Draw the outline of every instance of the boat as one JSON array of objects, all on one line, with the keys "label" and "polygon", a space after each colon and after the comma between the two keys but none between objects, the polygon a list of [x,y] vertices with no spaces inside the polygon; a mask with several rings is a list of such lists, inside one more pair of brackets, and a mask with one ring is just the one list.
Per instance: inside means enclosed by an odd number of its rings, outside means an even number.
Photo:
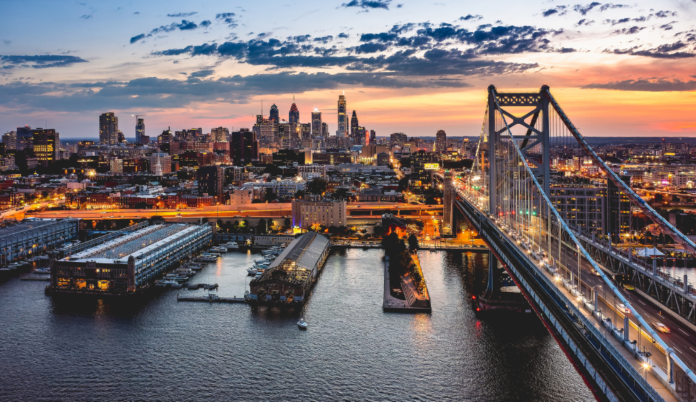
[{"label": "boat", "polygon": [[248,268],[247,271],[249,276],[255,276],[258,271],[258,270],[252,267],[253,268]]},{"label": "boat", "polygon": [[231,250],[235,250],[239,249],[239,246],[237,242],[233,241],[229,241],[228,243],[221,245],[228,249],[228,251]]},{"label": "boat", "polygon": [[218,247],[212,247],[209,251],[212,253],[227,253],[228,251],[229,250],[225,247],[220,246]]},{"label": "boat", "polygon": [[218,258],[218,256],[217,255],[207,254],[203,254],[197,258],[196,261],[205,262],[216,262]]},{"label": "boat", "polygon": [[302,318],[300,318],[300,319],[297,323],[298,328],[302,330],[306,330],[308,327],[308,323]]}]

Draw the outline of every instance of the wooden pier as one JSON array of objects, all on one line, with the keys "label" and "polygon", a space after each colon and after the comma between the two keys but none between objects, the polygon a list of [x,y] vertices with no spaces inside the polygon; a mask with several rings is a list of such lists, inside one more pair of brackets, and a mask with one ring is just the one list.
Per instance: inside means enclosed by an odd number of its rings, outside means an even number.
[{"label": "wooden pier", "polygon": [[216,303],[242,303],[246,304],[247,302],[245,298],[229,297],[219,297],[217,294],[211,293],[204,296],[185,296],[177,295],[177,301],[203,302]]}]

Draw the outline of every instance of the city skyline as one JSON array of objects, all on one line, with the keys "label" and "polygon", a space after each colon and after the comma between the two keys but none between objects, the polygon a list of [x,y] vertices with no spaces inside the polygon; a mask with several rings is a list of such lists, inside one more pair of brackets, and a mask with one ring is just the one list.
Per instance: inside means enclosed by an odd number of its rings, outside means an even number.
[{"label": "city skyline", "polygon": [[[641,2],[627,4],[587,2],[519,4],[507,1],[502,8],[480,4],[396,2],[383,0],[340,2],[318,8],[313,3],[248,5],[209,1],[192,8],[188,3],[172,1],[164,7],[154,4],[134,5],[123,2],[59,4],[45,2],[38,8],[18,2],[3,5],[12,17],[0,30],[0,128],[5,132],[24,125],[55,128],[63,138],[98,137],[97,115],[113,111],[124,119],[120,125],[126,137],[135,138],[135,115],[147,115],[148,132],[156,133],[168,127],[206,127],[251,128],[261,103],[278,105],[280,117],[286,116],[295,96],[301,121],[307,123],[313,109],[319,107],[332,135],[336,132],[336,98],[345,91],[349,113],[356,109],[380,138],[399,131],[411,136],[433,136],[441,128],[451,136],[477,136],[481,124],[479,111],[491,83],[501,91],[534,90],[547,83],[574,116],[585,136],[691,136],[696,133],[694,115],[696,76],[693,69],[695,1]],[[50,21],[70,21],[71,30],[54,30]],[[28,17],[37,23],[31,33],[19,28]],[[350,23],[335,25],[333,16]]]}]

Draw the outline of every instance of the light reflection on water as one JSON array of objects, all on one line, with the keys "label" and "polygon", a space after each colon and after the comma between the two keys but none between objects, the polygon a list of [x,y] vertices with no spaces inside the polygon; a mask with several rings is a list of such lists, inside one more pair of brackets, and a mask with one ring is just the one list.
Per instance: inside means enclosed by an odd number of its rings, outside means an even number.
[{"label": "light reflection on water", "polygon": [[[185,399],[302,400],[414,400],[541,401],[592,400],[592,396],[546,329],[532,316],[503,319],[477,319],[468,304],[469,294],[485,285],[487,257],[484,253],[441,252],[420,252],[420,258],[432,299],[433,313],[413,315],[381,312],[383,282],[380,250],[353,250],[333,252],[305,308],[292,312],[263,308],[253,309],[245,305],[176,302],[176,293],[204,295],[205,291],[169,290],[137,306],[126,306],[109,301],[68,303],[43,296],[43,283],[11,280],[0,287],[0,400],[178,400]],[[246,270],[259,255],[230,253],[195,276],[192,283],[218,283],[220,296],[242,296],[249,282]],[[301,314],[311,325],[308,331],[299,331],[295,324]]]}]

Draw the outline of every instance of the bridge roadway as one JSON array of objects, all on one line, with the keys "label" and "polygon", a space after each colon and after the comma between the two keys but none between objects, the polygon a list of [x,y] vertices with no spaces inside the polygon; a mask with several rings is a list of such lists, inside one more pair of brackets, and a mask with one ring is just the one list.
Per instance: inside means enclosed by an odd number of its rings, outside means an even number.
[{"label": "bridge roadway", "polygon": [[[619,289],[624,296],[631,301],[633,308],[647,321],[651,323],[662,323],[673,331],[669,334],[659,333],[666,344],[673,348],[682,360],[687,363],[692,370],[696,368],[696,333],[691,326],[685,325],[667,312],[667,308],[659,309],[654,304],[660,302],[648,300],[637,292]],[[612,319],[615,324],[623,321],[624,314],[617,309],[617,303],[614,296],[608,300],[604,296],[604,282],[598,277],[592,274],[592,266],[583,258],[581,264],[582,270],[580,278],[584,288],[582,293],[591,300],[591,289],[601,289],[598,294],[601,308],[604,314]],[[563,261],[577,261],[577,253],[570,251],[567,247],[563,247]],[[652,350],[654,359],[666,372],[666,362],[664,354]],[[628,314],[633,330],[638,331],[641,325],[633,318],[633,311]],[[641,345],[649,348],[652,344],[652,338],[648,333],[643,333],[643,338],[646,342]],[[558,250],[558,242],[553,238],[552,243],[552,250]],[[613,275],[612,271],[597,263],[609,276]],[[577,272],[573,272],[573,285],[577,285]],[[571,272],[566,270],[566,280]]]},{"label": "bridge roadway", "polygon": [[[79,209],[73,210],[45,211],[32,213],[31,216],[39,218],[63,218],[67,217],[98,220],[111,219],[133,219],[150,218],[156,216],[161,216],[165,218],[218,218],[222,219],[254,217],[289,217],[291,213],[291,203],[259,204],[246,204],[207,206],[202,208],[174,209],[117,209],[87,210]],[[371,216],[379,217],[384,212],[397,212],[401,215],[406,215],[410,217],[427,216],[440,216],[442,211],[442,205],[416,205],[401,203],[360,202],[348,204],[347,208],[349,216],[367,218]]]},{"label": "bridge roadway", "polygon": [[[454,202],[470,223],[474,225],[491,250],[502,263],[536,312],[567,354],[575,366],[588,383],[592,384],[593,390],[599,399],[620,400],[673,400],[672,396],[657,381],[651,374],[650,383],[641,376],[635,365],[635,361],[631,363],[626,356],[627,351],[616,345],[617,341],[605,337],[598,328],[598,324],[594,323],[562,292],[552,284],[550,279],[509,239],[484,215],[463,198]],[[661,389],[659,395],[655,389]]]}]

